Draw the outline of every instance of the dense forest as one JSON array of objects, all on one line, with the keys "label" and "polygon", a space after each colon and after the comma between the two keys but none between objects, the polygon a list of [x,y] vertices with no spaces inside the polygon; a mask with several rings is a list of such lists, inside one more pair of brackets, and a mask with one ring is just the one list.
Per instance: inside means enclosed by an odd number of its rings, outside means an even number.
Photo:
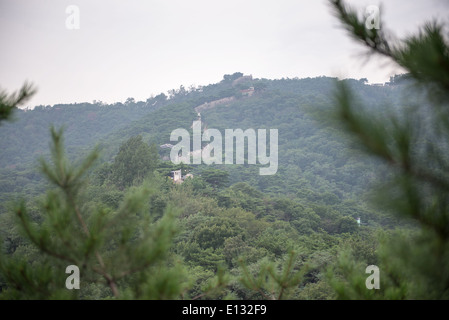
[{"label": "dense forest", "polygon": [[[125,104],[86,103],[70,105],[39,106],[32,110],[17,110],[14,121],[0,126],[2,151],[1,158],[2,234],[7,255],[23,257],[35,264],[41,264],[42,256],[27,243],[13,224],[12,209],[18,199],[23,199],[33,223],[41,222],[42,210],[46,211],[45,191],[51,187],[38,170],[39,159],[52,159],[48,146],[54,142],[48,128],[53,126],[60,131],[61,146],[70,162],[78,165],[93,149],[98,150],[98,158],[86,173],[88,179],[77,195],[81,211],[88,215],[99,208],[105,212],[120,212],[131,193],[140,188],[150,188],[146,203],[154,225],[170,210],[176,211],[174,223],[176,231],[164,262],[184,271],[178,274],[183,297],[210,297],[209,294],[240,299],[268,298],[333,299],[334,294],[326,274],[336,263],[339,255],[349,249],[355,251],[356,259],[368,266],[376,263],[377,232],[412,227],[387,213],[368,207],[366,193],[384,168],[380,162],[362,157],[356,147],[351,148],[333,126],[319,122],[320,114],[332,105],[331,98],[336,79],[325,77],[301,79],[254,79],[238,72],[223,77],[221,82],[187,90],[181,88],[138,102],[129,98]],[[199,105],[203,126],[223,131],[228,128],[277,128],[279,133],[279,169],[275,175],[261,176],[256,168],[260,165],[243,164],[239,165],[173,164],[169,158],[170,148],[162,148],[170,142],[170,132],[177,128],[190,128],[198,116]],[[364,79],[346,81],[370,109],[382,112],[383,101],[404,102],[407,85],[392,81],[384,86],[369,86]],[[110,289],[93,281],[81,285],[79,298],[96,299],[111,295]],[[301,280],[286,290],[269,266],[291,278],[301,274]],[[170,173],[179,169],[192,175],[181,183],[174,183]],[[2,294],[18,294],[2,280]],[[220,274],[224,277],[214,290],[207,289]],[[243,94],[250,88],[252,95]]]}]

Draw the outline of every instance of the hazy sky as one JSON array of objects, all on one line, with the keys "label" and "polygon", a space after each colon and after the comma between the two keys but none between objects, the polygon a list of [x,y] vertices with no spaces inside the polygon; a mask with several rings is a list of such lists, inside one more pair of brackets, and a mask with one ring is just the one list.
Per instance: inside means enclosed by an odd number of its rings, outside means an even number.
[{"label": "hazy sky", "polygon": [[[109,102],[125,101],[129,97],[142,100],[180,86],[205,85],[220,81],[224,75],[239,72],[258,78],[278,79],[299,77],[332,76],[359,78],[366,77],[371,83],[388,81],[390,75],[402,72],[393,66],[372,60],[365,67],[360,55],[362,47],[350,40],[331,12],[327,0],[126,0],[0,0],[0,87],[10,92],[19,89],[26,79],[37,85],[38,92],[29,105],[100,101]],[[362,11],[368,6],[382,3],[381,12],[385,23],[381,26],[389,29],[400,37],[414,32],[418,26],[432,18],[448,23],[449,6],[445,0],[359,0],[351,3]],[[79,7],[79,29],[71,30],[66,27],[66,9],[70,4]]]}]

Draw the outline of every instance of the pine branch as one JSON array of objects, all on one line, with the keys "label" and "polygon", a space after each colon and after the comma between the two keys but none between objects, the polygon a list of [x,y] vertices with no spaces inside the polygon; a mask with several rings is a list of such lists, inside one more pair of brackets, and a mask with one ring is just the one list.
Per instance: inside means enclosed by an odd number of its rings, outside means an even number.
[{"label": "pine branch", "polygon": [[21,105],[27,102],[37,91],[35,87],[31,84],[25,82],[17,94],[17,91],[9,95],[4,90],[0,91],[0,122],[4,120],[8,120],[11,116],[13,111]]},{"label": "pine branch", "polygon": [[378,53],[387,57],[394,58],[395,55],[392,44],[386,39],[386,35],[382,28],[378,29],[374,28],[368,30],[365,25],[365,21],[359,19],[356,11],[342,2],[341,0],[329,0],[333,9],[334,14],[342,23],[351,37],[360,42],[370,49],[372,53]]},{"label": "pine branch", "polygon": [[25,232],[31,241],[41,250],[45,253],[56,258],[75,264],[78,262],[72,258],[67,256],[50,249],[44,241],[43,237],[37,238],[36,236],[36,232],[32,230],[27,217],[25,208],[22,202],[20,207],[15,211],[20,220],[23,228]]}]

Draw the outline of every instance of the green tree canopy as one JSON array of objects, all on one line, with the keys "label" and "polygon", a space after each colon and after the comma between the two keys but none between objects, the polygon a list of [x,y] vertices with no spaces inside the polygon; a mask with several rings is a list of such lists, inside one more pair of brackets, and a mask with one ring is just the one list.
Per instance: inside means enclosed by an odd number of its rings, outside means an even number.
[{"label": "green tree canopy", "polygon": [[229,173],[226,171],[218,169],[210,168],[207,169],[201,172],[201,176],[203,180],[210,184],[214,189],[218,189],[227,186],[229,182]]},{"label": "green tree canopy", "polygon": [[[79,166],[75,166],[66,158],[62,141],[62,132],[52,129],[52,162],[42,161],[41,168],[47,179],[56,188],[47,192],[39,213],[35,217],[30,213],[24,201],[18,204],[15,210],[15,216],[28,246],[26,251],[17,250],[12,254],[7,255],[0,251],[0,275],[6,283],[2,287],[0,298],[13,299],[55,299],[104,297],[126,298],[167,299],[178,297],[182,290],[183,269],[177,264],[166,265],[172,240],[175,234],[175,211],[171,208],[166,209],[162,218],[155,223],[146,205],[152,192],[150,186],[144,185],[130,189],[119,207],[114,211],[99,205],[93,207],[85,206],[83,192],[86,182],[86,173],[98,156],[96,149],[89,154]],[[80,290],[68,290],[64,284],[65,279],[69,276],[65,273],[67,265],[79,267],[80,277]]]},{"label": "green tree canopy", "polygon": [[157,148],[154,144],[150,146],[143,141],[141,135],[132,137],[122,144],[112,166],[112,180],[119,188],[125,188],[142,181],[148,174],[153,172],[157,168],[159,159]]}]

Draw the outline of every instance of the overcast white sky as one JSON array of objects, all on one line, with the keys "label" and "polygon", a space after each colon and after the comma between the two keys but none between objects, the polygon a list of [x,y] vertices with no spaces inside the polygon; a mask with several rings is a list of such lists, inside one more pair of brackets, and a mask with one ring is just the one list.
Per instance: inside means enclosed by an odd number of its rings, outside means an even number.
[{"label": "overcast white sky", "polygon": [[[39,91],[27,106],[50,105],[58,103],[89,102],[99,100],[109,103],[126,100],[129,96],[141,101],[179,86],[204,85],[220,81],[224,75],[239,72],[258,78],[278,79],[283,78],[326,76],[366,78],[372,83],[388,81],[390,75],[402,72],[393,66],[374,61],[364,66],[359,55],[363,48],[351,41],[331,12],[326,0],[87,0],[0,0],[0,87],[11,92],[18,89],[27,80],[37,85]],[[385,22],[382,26],[400,36],[415,32],[418,26],[434,17],[448,23],[449,6],[445,0],[352,0],[351,4],[363,10],[369,5],[382,4],[381,13]],[[75,4],[80,9],[80,27],[77,31],[66,28],[66,7]]]}]

